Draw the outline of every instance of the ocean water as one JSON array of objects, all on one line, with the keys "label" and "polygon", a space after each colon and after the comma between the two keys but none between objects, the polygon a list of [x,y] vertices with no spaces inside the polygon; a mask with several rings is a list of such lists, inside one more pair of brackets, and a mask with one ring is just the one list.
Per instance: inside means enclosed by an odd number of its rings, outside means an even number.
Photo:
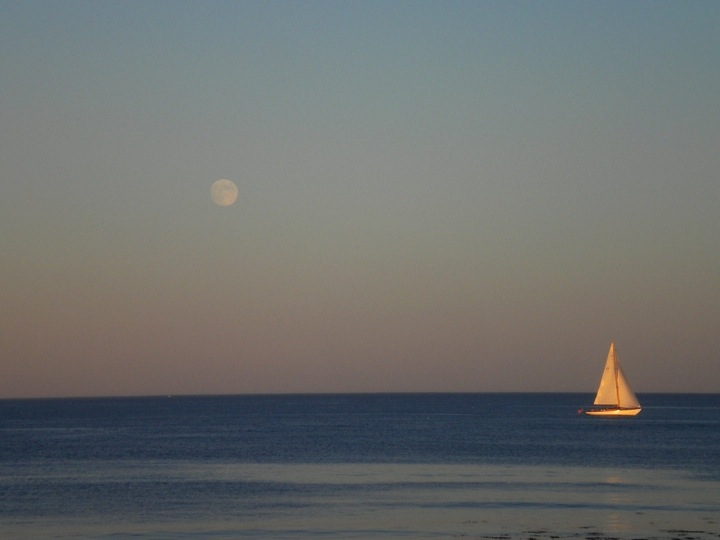
[{"label": "ocean water", "polygon": [[638,417],[606,419],[578,416],[575,411],[592,396],[567,394],[376,394],[368,395],[312,395],[0,400],[0,538],[146,539],[245,538],[307,539],[312,538],[450,538],[554,540],[559,538],[704,540],[720,537],[720,395],[639,395],[644,408]]}]

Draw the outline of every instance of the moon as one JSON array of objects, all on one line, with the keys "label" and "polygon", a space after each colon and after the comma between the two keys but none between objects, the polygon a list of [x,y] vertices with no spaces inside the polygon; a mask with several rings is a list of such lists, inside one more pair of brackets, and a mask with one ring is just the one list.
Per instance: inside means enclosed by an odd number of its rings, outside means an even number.
[{"label": "moon", "polygon": [[236,202],[238,195],[238,189],[236,185],[233,181],[226,179],[219,179],[212,184],[211,191],[211,197],[213,202],[218,205],[224,207],[232,205]]}]

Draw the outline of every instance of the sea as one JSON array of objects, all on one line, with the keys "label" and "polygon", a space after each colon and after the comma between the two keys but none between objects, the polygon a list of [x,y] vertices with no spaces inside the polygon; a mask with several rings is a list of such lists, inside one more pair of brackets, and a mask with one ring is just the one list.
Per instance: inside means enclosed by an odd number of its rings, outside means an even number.
[{"label": "sea", "polygon": [[633,418],[596,418],[577,414],[592,397],[584,394],[425,394],[264,395],[0,400],[0,539],[109,539],[430,539],[549,540],[568,539],[607,540],[622,539],[710,540],[720,538],[720,394],[639,394],[643,412]]}]

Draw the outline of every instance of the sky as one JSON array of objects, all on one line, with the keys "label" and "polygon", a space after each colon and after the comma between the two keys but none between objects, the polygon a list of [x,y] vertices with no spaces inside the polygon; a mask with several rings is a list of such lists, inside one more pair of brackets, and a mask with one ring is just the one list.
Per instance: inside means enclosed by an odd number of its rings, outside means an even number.
[{"label": "sky", "polygon": [[[611,340],[635,392],[720,392],[720,2],[314,1],[182,2],[0,1],[0,248],[0,398],[318,392],[585,392],[594,395]],[[209,188],[218,179],[232,179],[239,191],[237,203],[224,207],[212,203]]]}]

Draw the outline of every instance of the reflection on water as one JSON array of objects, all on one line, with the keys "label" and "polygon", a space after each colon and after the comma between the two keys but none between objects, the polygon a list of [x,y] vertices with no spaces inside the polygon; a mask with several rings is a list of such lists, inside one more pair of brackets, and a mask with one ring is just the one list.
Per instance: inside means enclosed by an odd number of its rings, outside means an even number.
[{"label": "reflection on water", "polygon": [[[365,464],[271,464],[164,462],[126,462],[62,468],[62,473],[37,467],[19,473],[24,484],[52,480],[41,495],[47,506],[45,520],[35,520],[32,530],[53,526],[43,532],[59,536],[93,537],[110,523],[115,531],[156,538],[174,534],[193,536],[294,538],[341,534],[343,538],[397,537],[426,538],[456,536],[543,536],[583,536],[590,538],[610,534],[617,537],[647,536],[662,537],[669,530],[713,531],[715,526],[709,519],[720,511],[718,482],[697,481],[672,471],[615,470],[569,467],[537,467],[466,465]],[[0,530],[8,534],[24,532],[22,516],[5,516],[0,524]],[[96,522],[74,512],[75,505],[96,510]],[[76,494],[71,502],[63,495],[70,489]],[[2,484],[12,487],[7,476]]]},{"label": "reflection on water", "polygon": [[[624,508],[633,502],[628,498],[632,490],[623,489],[624,483],[622,477],[615,475],[607,475],[603,481],[609,489],[601,496],[604,505],[610,508]],[[621,513],[617,511],[611,510],[604,516],[604,521],[600,524],[605,531],[615,534],[619,534],[625,532],[633,530],[634,520],[632,519],[633,515],[626,512]]]}]

